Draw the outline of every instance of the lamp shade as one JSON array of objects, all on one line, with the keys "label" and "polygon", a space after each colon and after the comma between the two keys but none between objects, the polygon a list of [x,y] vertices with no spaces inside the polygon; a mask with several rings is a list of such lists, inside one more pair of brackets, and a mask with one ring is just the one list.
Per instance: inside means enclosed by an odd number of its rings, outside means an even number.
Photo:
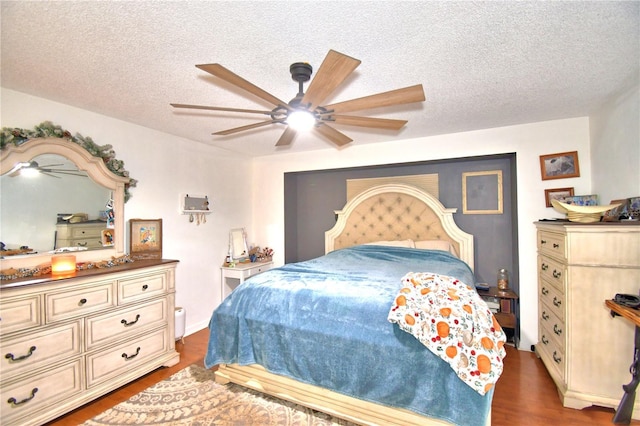
[{"label": "lamp shade", "polygon": [[70,274],[75,273],[76,269],[76,255],[63,254],[65,255],[60,255],[52,256],[51,261],[51,270],[53,275],[66,275]]}]

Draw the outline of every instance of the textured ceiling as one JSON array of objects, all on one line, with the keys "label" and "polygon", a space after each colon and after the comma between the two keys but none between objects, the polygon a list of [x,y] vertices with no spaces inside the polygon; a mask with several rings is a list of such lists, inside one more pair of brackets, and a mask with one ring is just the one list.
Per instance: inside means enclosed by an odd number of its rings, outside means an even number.
[{"label": "textured ceiling", "polygon": [[640,1],[457,2],[303,1],[276,2],[160,1],[75,1],[63,2],[1,1],[1,83],[3,87],[60,102],[200,142],[253,155],[263,155],[329,148],[334,145],[313,135],[299,135],[287,149],[273,147],[285,126],[275,125],[227,136],[211,136],[213,132],[256,122],[255,116],[172,109],[170,102],[270,110],[272,106],[196,68],[196,64],[219,63],[284,101],[294,97],[298,88],[288,72],[292,62],[308,62],[317,69],[330,48],[361,60],[361,65],[326,101],[337,102],[421,83],[425,90],[427,102],[361,112],[356,115],[410,120],[401,131],[377,131],[347,126],[335,127],[355,140],[349,146],[539,121],[588,115],[614,96],[638,83],[640,58]]}]

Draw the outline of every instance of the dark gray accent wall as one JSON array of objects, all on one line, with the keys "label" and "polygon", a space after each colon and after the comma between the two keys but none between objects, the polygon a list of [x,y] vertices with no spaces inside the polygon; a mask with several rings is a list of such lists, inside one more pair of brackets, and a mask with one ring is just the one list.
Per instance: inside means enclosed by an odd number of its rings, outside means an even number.
[{"label": "dark gray accent wall", "polygon": [[[346,179],[352,179],[437,173],[439,177],[439,199],[446,206],[459,209],[454,218],[459,227],[474,236],[476,280],[495,286],[497,271],[503,267],[511,272],[510,286],[518,292],[518,252],[516,181],[516,153],[498,155],[352,168],[286,173],[284,177],[285,203],[285,262],[290,263],[311,259],[324,254],[324,232],[335,225],[335,210],[340,210],[346,202]],[[462,173],[502,169],[503,181],[503,214],[462,214]]]}]

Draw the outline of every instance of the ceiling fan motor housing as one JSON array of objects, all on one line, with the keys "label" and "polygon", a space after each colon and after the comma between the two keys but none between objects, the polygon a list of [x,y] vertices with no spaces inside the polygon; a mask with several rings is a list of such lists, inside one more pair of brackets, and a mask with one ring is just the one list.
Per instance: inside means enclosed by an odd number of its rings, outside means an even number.
[{"label": "ceiling fan motor housing", "polygon": [[290,72],[293,80],[301,83],[309,81],[313,70],[311,64],[301,62],[297,62],[290,66]]}]

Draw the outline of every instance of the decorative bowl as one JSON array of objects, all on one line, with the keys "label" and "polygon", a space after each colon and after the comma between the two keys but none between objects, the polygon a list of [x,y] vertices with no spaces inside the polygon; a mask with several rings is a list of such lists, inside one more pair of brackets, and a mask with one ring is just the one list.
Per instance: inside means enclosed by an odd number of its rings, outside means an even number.
[{"label": "decorative bowl", "polygon": [[572,204],[568,204],[557,200],[551,200],[552,206],[558,211],[567,214],[568,221],[585,223],[598,222],[603,213],[619,206],[620,204],[589,206],[581,206]]}]

